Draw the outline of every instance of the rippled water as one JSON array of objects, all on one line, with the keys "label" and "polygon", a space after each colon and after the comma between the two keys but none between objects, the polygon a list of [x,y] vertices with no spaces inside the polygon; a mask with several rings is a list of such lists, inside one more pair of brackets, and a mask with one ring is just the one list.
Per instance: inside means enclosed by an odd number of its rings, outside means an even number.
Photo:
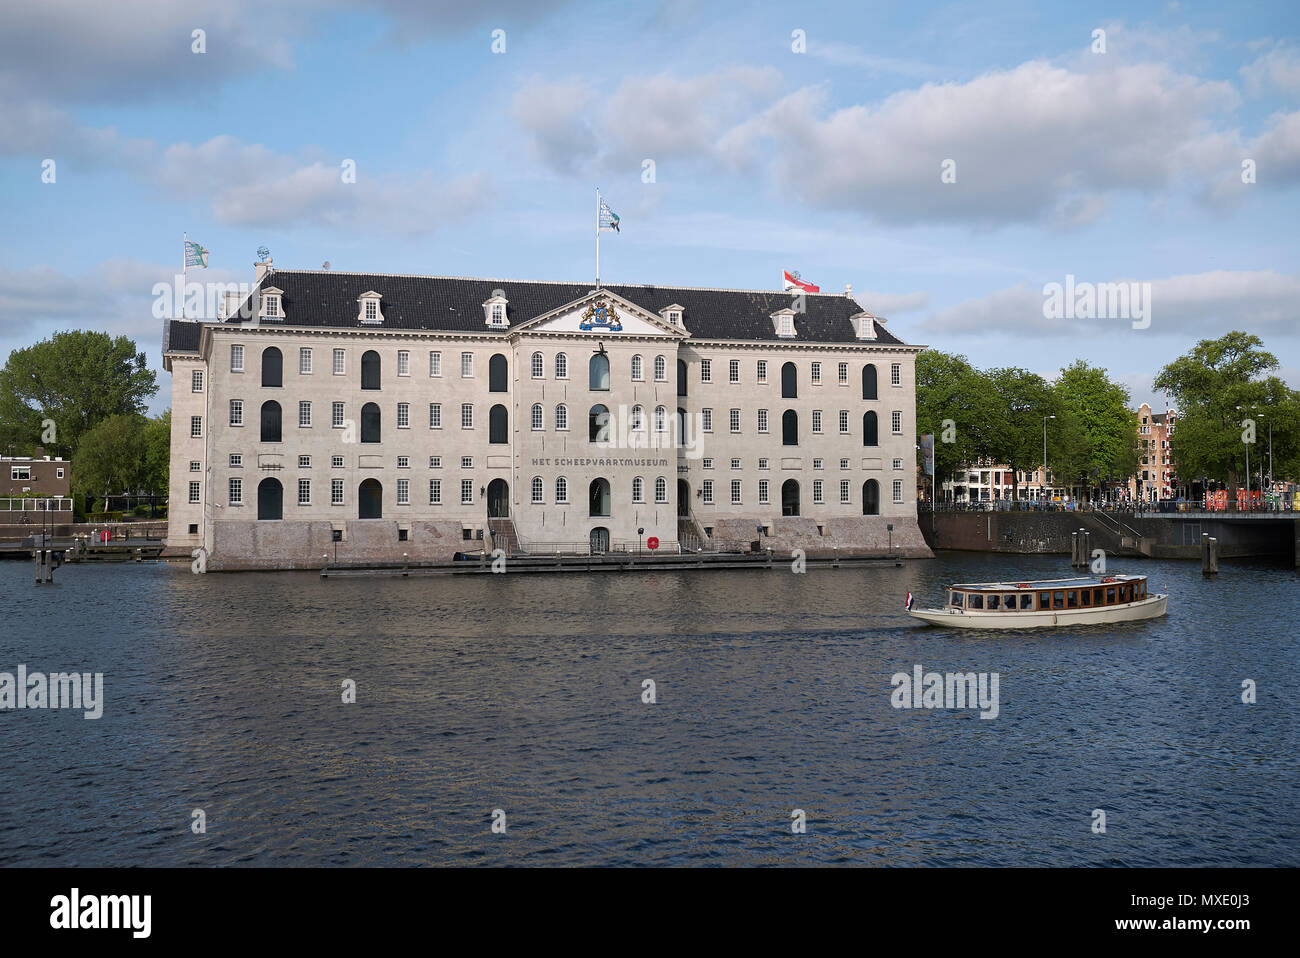
[{"label": "rippled water", "polygon": [[[0,865],[635,864],[1300,865],[1295,689],[1300,583],[1293,568],[1226,565],[1217,580],[1204,582],[1195,563],[1130,563],[1172,596],[1163,621],[1045,632],[967,633],[923,627],[901,613],[906,590],[932,604],[945,582],[1070,574],[1064,558],[951,555],[898,568],[839,570],[324,580],[307,573],[196,576],[163,564],[85,565],[60,568],[54,587],[33,587],[27,563],[0,563],[0,669],[103,671],[106,709],[98,722],[60,711],[0,711]],[[890,675],[919,665],[939,671],[999,672],[1001,715],[892,709]],[[1240,703],[1242,679],[1258,682],[1258,704]],[[790,834],[793,808],[807,810],[808,833]],[[490,833],[492,809],[506,811],[507,834]],[[356,680],[357,704],[340,703],[342,680]],[[658,704],[641,703],[642,680],[656,681]],[[194,808],[206,811],[207,834],[190,833]],[[1106,834],[1091,833],[1093,808],[1107,811]]]}]

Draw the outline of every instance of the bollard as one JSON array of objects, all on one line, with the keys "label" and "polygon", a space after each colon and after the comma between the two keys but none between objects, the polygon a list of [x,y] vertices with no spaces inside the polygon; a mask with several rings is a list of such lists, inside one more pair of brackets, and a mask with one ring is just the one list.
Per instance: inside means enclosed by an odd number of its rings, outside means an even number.
[{"label": "bollard", "polygon": [[1079,566],[1079,552],[1080,548],[1079,535],[1077,532],[1071,532],[1071,568]]},{"label": "bollard", "polygon": [[1085,567],[1089,566],[1093,555],[1092,542],[1092,532],[1084,532],[1083,551],[1081,565]]},{"label": "bollard", "polygon": [[1204,575],[1218,574],[1218,566],[1217,539],[1206,533],[1202,533],[1201,540],[1201,550],[1202,570]]},{"label": "bollard", "polygon": [[1218,541],[1216,537],[1209,537],[1209,570],[1211,574],[1217,574],[1219,570],[1218,568],[1219,564]]}]

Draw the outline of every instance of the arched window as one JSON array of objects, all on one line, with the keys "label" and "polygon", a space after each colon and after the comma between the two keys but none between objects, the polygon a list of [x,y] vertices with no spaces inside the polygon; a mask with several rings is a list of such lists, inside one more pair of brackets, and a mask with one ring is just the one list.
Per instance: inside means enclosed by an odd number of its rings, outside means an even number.
[{"label": "arched window", "polygon": [[880,515],[879,483],[874,479],[869,479],[864,482],[863,487],[863,515]]},{"label": "arched window", "polygon": [[257,491],[257,520],[278,520],[282,518],[283,493],[282,485],[276,478],[266,478],[259,483]]},{"label": "arched window", "polygon": [[535,431],[541,431],[544,427],[544,419],[543,408],[541,404],[534,404],[531,409],[531,417],[530,421],[531,429]]},{"label": "arched window", "polygon": [[660,355],[655,357],[654,364],[654,377],[656,381],[666,381],[666,360],[664,356]]},{"label": "arched window", "polygon": [[863,417],[863,442],[864,446],[879,446],[878,433],[878,423],[877,414],[873,411],[867,411]]},{"label": "arched window", "polygon": [[632,503],[643,503],[643,478],[638,476],[633,478],[632,487]]},{"label": "arched window", "polygon": [[633,356],[631,360],[631,379],[634,381],[641,381],[643,378],[643,361],[642,356],[638,354]]},{"label": "arched window", "polygon": [[555,375],[555,379],[567,379],[567,358],[566,354],[561,352],[556,355],[554,363]]},{"label": "arched window", "polygon": [[797,378],[797,368],[793,362],[787,362],[782,366],[781,379],[782,398],[797,398],[798,393]]},{"label": "arched window", "polygon": [[677,359],[677,396],[687,396],[687,365],[683,359]]},{"label": "arched window", "polygon": [[543,378],[544,372],[544,358],[541,352],[533,352],[531,359],[531,372],[532,378],[537,379]]},{"label": "arched window", "polygon": [[531,481],[531,499],[532,503],[537,504],[543,503],[544,499],[544,484],[541,477],[533,477]]},{"label": "arched window", "polygon": [[589,492],[590,505],[589,516],[610,517],[610,486],[608,480],[601,477],[592,481]]},{"label": "arched window", "polygon": [[655,503],[665,503],[668,501],[667,496],[667,481],[665,477],[658,477],[655,481]]},{"label": "arched window", "polygon": [[556,503],[567,503],[568,499],[567,490],[567,479],[561,476],[556,478],[555,487],[555,499]]},{"label": "arched window", "polygon": [[781,489],[781,504],[783,516],[800,516],[800,492],[798,482],[792,478],[784,482]]},{"label": "arched window", "polygon": [[564,404],[558,404],[555,411],[555,429],[563,431],[568,429],[567,412],[567,406]]},{"label": "arched window", "polygon": [[361,412],[361,443],[381,443],[381,413],[378,404],[371,402],[363,406]]},{"label": "arched window", "polygon": [[489,361],[489,392],[508,392],[508,365],[506,357],[502,354],[494,354]]},{"label": "arched window", "polygon": [[358,491],[358,519],[382,519],[382,486],[376,478],[367,478],[361,482]]},{"label": "arched window", "polygon": [[604,442],[609,440],[609,424],[610,416],[607,408],[600,403],[590,408],[589,415],[589,442]]},{"label": "arched window", "polygon": [[377,390],[381,388],[381,361],[378,352],[369,349],[363,354],[361,364],[361,389],[366,390]]},{"label": "arched window", "polygon": [[681,446],[686,442],[687,436],[687,414],[684,408],[679,407],[677,410],[677,430],[676,445]]},{"label": "arched window", "polygon": [[782,429],[783,445],[798,445],[798,413],[794,410],[790,409],[783,412],[782,417]]},{"label": "arched window", "polygon": [[862,398],[865,400],[876,400],[878,396],[877,373],[876,367],[871,364],[863,365],[862,372]]},{"label": "arched window", "polygon": [[664,406],[660,405],[655,408],[654,415],[654,428],[657,433],[662,433],[666,427],[666,410]]},{"label": "arched window", "polygon": [[281,351],[274,346],[265,348],[262,354],[261,383],[262,387],[279,387],[283,385],[282,379],[283,371],[283,360]]},{"label": "arched window", "polygon": [[630,430],[639,431],[644,427],[644,412],[643,407],[638,404],[633,406],[630,413],[629,426]]},{"label": "arched window", "polygon": [[610,369],[608,356],[598,353],[592,356],[589,365],[589,389],[593,391],[608,391],[610,387]]},{"label": "arched window", "polygon": [[507,444],[509,440],[508,412],[505,406],[500,403],[492,406],[489,412],[489,444]]},{"label": "arched window", "polygon": [[260,441],[266,443],[278,443],[282,441],[282,430],[281,426],[282,418],[281,407],[277,401],[267,401],[262,404],[260,418]]}]

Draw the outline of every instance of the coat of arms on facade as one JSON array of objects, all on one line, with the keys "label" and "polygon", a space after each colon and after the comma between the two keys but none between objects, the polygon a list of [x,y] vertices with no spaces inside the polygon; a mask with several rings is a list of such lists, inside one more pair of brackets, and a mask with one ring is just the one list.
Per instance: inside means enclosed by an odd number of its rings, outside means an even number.
[{"label": "coat of arms on facade", "polygon": [[579,328],[585,331],[589,331],[595,329],[613,331],[621,331],[622,327],[619,317],[612,305],[603,298],[598,298],[591,303],[583,314]]}]

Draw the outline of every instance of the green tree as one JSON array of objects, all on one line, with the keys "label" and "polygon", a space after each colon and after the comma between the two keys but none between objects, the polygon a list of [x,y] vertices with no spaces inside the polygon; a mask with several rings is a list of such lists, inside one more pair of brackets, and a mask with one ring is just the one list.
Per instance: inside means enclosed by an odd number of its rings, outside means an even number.
[{"label": "green tree", "polygon": [[991,432],[990,421],[995,413],[995,403],[982,374],[971,365],[965,356],[928,349],[917,355],[916,367],[917,435],[935,434],[935,483],[942,482],[944,477],[953,478],[957,467],[987,455]]},{"label": "green tree", "polygon": [[1078,427],[1044,378],[1021,368],[1002,368],[988,371],[986,378],[988,391],[996,399],[986,454],[997,461],[1006,463],[1013,472],[1013,497],[1019,498],[1017,472],[1041,468],[1043,455],[1043,417],[1055,415],[1061,421],[1056,428],[1049,431],[1048,454],[1049,466],[1059,473],[1063,467],[1074,470],[1074,463],[1062,463],[1061,458],[1077,444]]},{"label": "green tree", "polygon": [[[43,444],[48,454],[72,457],[85,433],[111,416],[144,412],[147,399],[157,392],[156,376],[147,366],[146,358],[129,338],[95,331],[77,330],[56,333],[49,339],[12,352],[0,375],[0,447],[10,442],[26,450]],[[55,426],[53,439],[46,438],[45,420],[52,420]]]},{"label": "green tree", "polygon": [[167,496],[169,488],[170,442],[171,436],[171,410],[167,409],[164,413],[148,419],[144,427],[144,462],[141,486],[151,494]]},{"label": "green tree", "polygon": [[1062,409],[1058,414],[1074,421],[1061,436],[1064,442],[1071,443],[1077,432],[1078,448],[1062,457],[1069,460],[1078,460],[1069,476],[1081,480],[1086,489],[1106,479],[1125,479],[1134,474],[1138,458],[1136,442],[1138,418],[1129,408],[1130,395],[1125,387],[1110,380],[1105,370],[1078,360],[1063,369],[1052,387]]},{"label": "green tree", "polygon": [[146,434],[146,420],[136,412],[110,416],[91,428],[81,437],[73,474],[74,488],[87,497],[87,511],[93,498],[134,491],[140,487],[145,472]]}]

